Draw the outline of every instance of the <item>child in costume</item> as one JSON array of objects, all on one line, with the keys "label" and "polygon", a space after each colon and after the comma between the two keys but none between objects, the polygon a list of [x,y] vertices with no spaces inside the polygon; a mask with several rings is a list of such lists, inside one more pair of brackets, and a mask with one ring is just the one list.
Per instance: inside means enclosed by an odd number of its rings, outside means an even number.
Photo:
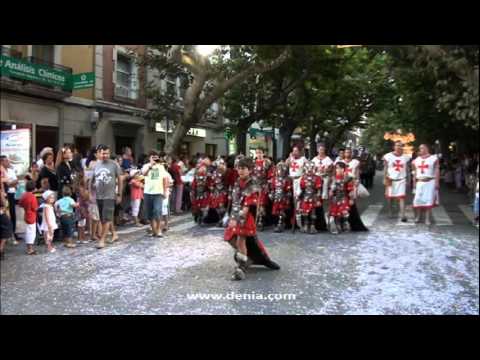
[{"label": "child in costume", "polygon": [[330,208],[329,212],[330,220],[330,229],[333,234],[337,234],[340,232],[347,231],[348,224],[348,220],[350,213],[350,208],[354,203],[354,199],[355,187],[354,180],[352,177],[345,173],[346,164],[342,162],[337,162],[335,166],[335,173],[330,190]]},{"label": "child in costume", "polygon": [[235,250],[234,259],[237,265],[232,278],[234,280],[244,280],[246,276],[246,272],[249,266],[254,265],[262,265],[277,271],[280,267],[270,259],[261,241],[257,238],[256,231],[256,213],[259,200],[260,192],[259,188],[254,185],[250,176],[253,166],[253,162],[250,158],[240,159],[237,166],[239,178],[236,182],[232,192],[232,206],[229,223],[225,233],[224,238]]}]

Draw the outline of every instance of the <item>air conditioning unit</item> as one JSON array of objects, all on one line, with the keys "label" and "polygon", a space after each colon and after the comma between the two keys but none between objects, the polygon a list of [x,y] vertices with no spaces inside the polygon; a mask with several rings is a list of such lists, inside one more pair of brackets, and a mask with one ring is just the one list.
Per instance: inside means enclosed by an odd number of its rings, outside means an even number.
[{"label": "air conditioning unit", "polygon": [[127,98],[129,97],[129,89],[125,87],[122,87],[117,85],[115,93],[116,96]]}]

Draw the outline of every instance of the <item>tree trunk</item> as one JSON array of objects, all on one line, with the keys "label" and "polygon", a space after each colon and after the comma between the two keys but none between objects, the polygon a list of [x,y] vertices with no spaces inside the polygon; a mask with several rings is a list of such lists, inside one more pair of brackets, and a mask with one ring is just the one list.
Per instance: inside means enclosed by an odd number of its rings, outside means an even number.
[{"label": "tree trunk", "polygon": [[291,138],[296,127],[296,125],[294,122],[290,122],[285,126],[280,127],[279,132],[280,139],[282,143],[282,150],[281,154],[279,154],[283,160],[287,159],[291,151]]},{"label": "tree trunk", "polygon": [[235,137],[236,137],[237,153],[238,154],[243,153],[241,154],[247,155],[247,134],[248,128],[243,127],[239,127],[236,132]]},{"label": "tree trunk", "polygon": [[315,139],[317,134],[315,127],[312,126],[310,133],[310,144],[309,158],[312,159],[316,156],[317,144]]},{"label": "tree trunk", "polygon": [[183,140],[189,130],[190,130],[191,124],[195,123],[194,118],[186,119],[184,118],[176,122],[175,128],[171,136],[168,137],[168,141],[165,147],[165,152],[170,155],[174,154],[178,154],[182,140]]}]

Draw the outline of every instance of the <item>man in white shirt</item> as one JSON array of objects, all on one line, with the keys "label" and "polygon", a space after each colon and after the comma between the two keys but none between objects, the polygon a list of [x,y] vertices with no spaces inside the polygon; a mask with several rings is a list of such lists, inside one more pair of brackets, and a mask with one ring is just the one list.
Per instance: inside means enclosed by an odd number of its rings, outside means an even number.
[{"label": "man in white shirt", "polygon": [[18,244],[18,240],[19,238],[16,233],[16,206],[15,195],[18,184],[18,179],[15,170],[11,164],[7,156],[2,155],[1,158],[1,163],[5,170],[5,176],[6,180],[5,183],[5,187],[9,204],[10,218],[12,224],[12,228],[15,240],[14,239],[14,244]]}]

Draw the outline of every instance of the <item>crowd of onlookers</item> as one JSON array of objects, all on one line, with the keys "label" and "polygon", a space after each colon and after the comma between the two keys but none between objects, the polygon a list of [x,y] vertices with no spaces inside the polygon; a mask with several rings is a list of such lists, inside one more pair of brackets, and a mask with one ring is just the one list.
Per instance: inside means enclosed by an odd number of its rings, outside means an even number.
[{"label": "crowd of onlookers", "polygon": [[23,238],[27,246],[27,254],[36,255],[35,245],[42,241],[46,244],[48,252],[56,252],[55,242],[62,241],[66,248],[74,248],[80,245],[95,242],[100,249],[118,240],[117,227],[126,225],[141,226],[151,224],[149,231],[154,237],[162,237],[168,229],[168,220],[171,215],[179,215],[190,209],[190,187],[198,158],[205,156],[198,154],[191,159],[186,156],[170,156],[154,151],[134,159],[131,148],[125,147],[121,155],[112,155],[108,146],[100,145],[90,150],[86,156],[82,156],[72,144],[65,144],[56,154],[52,148],[44,148],[30,167],[28,173],[19,178],[7,156],[0,156],[1,193],[0,206],[0,255],[3,259],[6,242],[10,239],[16,246],[21,238],[17,233],[17,207],[23,208],[25,227]]}]

